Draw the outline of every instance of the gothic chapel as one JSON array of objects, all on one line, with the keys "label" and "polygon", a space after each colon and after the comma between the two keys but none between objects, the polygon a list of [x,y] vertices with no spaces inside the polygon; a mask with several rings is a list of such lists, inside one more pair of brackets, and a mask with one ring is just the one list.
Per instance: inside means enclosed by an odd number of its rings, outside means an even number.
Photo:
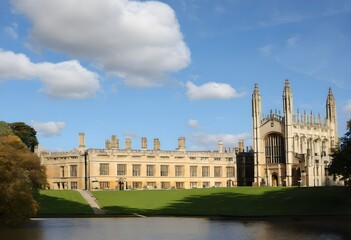
[{"label": "gothic chapel", "polygon": [[329,88],[326,104],[326,115],[324,119],[318,114],[317,119],[312,113],[307,115],[305,111],[302,117],[298,109],[294,115],[293,102],[293,95],[291,90],[289,81],[286,79],[283,94],[283,114],[271,111],[268,115],[264,116],[262,112],[262,104],[259,89],[256,83],[252,96],[253,137],[255,186],[322,186],[335,184],[327,172],[327,167],[331,160],[330,152],[337,142],[338,138],[337,129],[337,124],[336,103],[331,89]]}]

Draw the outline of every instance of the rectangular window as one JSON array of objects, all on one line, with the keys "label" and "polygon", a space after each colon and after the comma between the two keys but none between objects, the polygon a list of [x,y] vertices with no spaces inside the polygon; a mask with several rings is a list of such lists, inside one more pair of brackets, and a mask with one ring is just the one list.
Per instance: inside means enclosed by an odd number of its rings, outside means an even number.
[{"label": "rectangular window", "polygon": [[197,166],[190,166],[190,176],[193,177],[197,177]]},{"label": "rectangular window", "polygon": [[235,168],[233,167],[228,167],[226,168],[227,172],[227,177],[235,177]]},{"label": "rectangular window", "polygon": [[77,165],[70,165],[70,176],[73,177],[77,177]]},{"label": "rectangular window", "polygon": [[196,182],[190,182],[190,188],[197,188],[198,183]]},{"label": "rectangular window", "polygon": [[220,157],[216,157],[215,159],[214,157],[214,161],[221,161],[221,158]]},{"label": "rectangular window", "polygon": [[110,182],[105,181],[101,181],[100,183],[99,181],[100,187],[100,189],[109,189],[110,187]]},{"label": "rectangular window", "polygon": [[147,165],[147,176],[154,176],[155,174],[155,165]]},{"label": "rectangular window", "polygon": [[176,165],[175,168],[175,175],[176,177],[180,177],[184,176],[184,165]]},{"label": "rectangular window", "polygon": [[202,169],[202,177],[209,177],[209,166],[203,166]]},{"label": "rectangular window", "polygon": [[229,161],[233,161],[233,157],[227,157],[226,160]]},{"label": "rectangular window", "polygon": [[210,182],[203,182],[203,188],[209,188],[210,186]]},{"label": "rectangular window", "polygon": [[222,183],[220,182],[215,182],[215,187],[221,187]]},{"label": "rectangular window", "polygon": [[140,176],[141,170],[141,165],[133,165],[133,176]]},{"label": "rectangular window", "polygon": [[163,176],[168,176],[169,168],[169,166],[167,165],[161,165],[161,170],[160,175]]},{"label": "rectangular window", "polygon": [[147,182],[147,185],[148,189],[155,189],[156,187],[156,182]]},{"label": "rectangular window", "polygon": [[100,166],[100,175],[109,175],[109,164],[101,163]]},{"label": "rectangular window", "polygon": [[141,189],[142,187],[142,182],[133,182],[133,189]]},{"label": "rectangular window", "polygon": [[78,188],[77,183],[78,182],[71,182],[71,189],[77,189]]},{"label": "rectangular window", "polygon": [[161,188],[164,189],[169,189],[170,187],[170,182],[161,182]]},{"label": "rectangular window", "polygon": [[184,189],[184,182],[176,182],[176,189]]},{"label": "rectangular window", "polygon": [[214,169],[214,177],[222,177],[222,167],[218,166],[215,166]]},{"label": "rectangular window", "polygon": [[65,177],[65,167],[64,166],[60,166],[60,177],[63,178]]},{"label": "rectangular window", "polygon": [[117,164],[117,176],[122,176],[126,175],[126,164]]}]

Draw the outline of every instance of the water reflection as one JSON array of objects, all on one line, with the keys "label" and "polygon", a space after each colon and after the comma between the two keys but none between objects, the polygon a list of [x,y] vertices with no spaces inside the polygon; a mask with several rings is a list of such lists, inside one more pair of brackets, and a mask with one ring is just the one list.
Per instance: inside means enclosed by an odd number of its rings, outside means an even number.
[{"label": "water reflection", "polygon": [[0,239],[46,240],[67,239],[77,240],[102,239],[201,239],[296,239],[300,240],[305,239],[351,239],[351,220],[346,217],[330,219],[326,218],[318,219],[294,219],[288,220],[276,219],[257,221],[214,220],[203,218],[166,218],[154,217],[152,218],[78,218],[34,219],[27,224],[23,226],[15,228],[0,227]]}]

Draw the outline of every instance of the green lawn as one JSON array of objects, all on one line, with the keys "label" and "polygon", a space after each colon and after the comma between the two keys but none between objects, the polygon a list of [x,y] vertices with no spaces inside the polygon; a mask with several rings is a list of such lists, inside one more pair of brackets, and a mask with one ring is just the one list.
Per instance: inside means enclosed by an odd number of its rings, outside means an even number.
[{"label": "green lawn", "polygon": [[261,188],[249,187],[239,187],[237,188],[216,188],[184,190],[122,191],[94,191],[93,193],[108,214],[123,215],[137,214],[150,215],[171,215],[194,216],[274,216],[309,215],[342,215],[346,214],[351,215],[351,188],[345,187],[285,188],[259,187]]},{"label": "green lawn", "polygon": [[91,208],[82,196],[77,191],[71,190],[42,190],[36,197],[40,207],[38,211],[37,216],[51,216],[49,215],[58,216],[68,216],[72,215],[73,216],[81,215],[94,214]]}]

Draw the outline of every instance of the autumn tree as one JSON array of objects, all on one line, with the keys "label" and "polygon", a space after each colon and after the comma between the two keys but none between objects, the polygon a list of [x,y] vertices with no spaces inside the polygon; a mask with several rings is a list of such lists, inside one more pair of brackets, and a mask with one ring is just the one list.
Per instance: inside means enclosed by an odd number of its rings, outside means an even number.
[{"label": "autumn tree", "polygon": [[346,185],[351,186],[351,118],[347,123],[347,130],[345,134],[340,140],[338,146],[334,149],[333,150],[331,155],[332,159],[332,161],[330,165],[329,166],[329,174],[333,174],[335,180],[337,176],[341,176],[341,180],[344,180]]},{"label": "autumn tree", "polygon": [[8,124],[12,130],[14,134],[18,136],[25,145],[26,145],[33,153],[35,148],[38,144],[38,141],[36,137],[36,131],[30,126],[22,122],[13,122],[15,123],[10,123]]},{"label": "autumn tree", "polygon": [[0,122],[0,219],[6,223],[13,224],[19,223],[35,215],[38,208],[38,205],[33,196],[34,193],[42,186],[46,184],[46,176],[44,167],[40,163],[38,156],[31,152],[18,136],[11,133],[11,130],[7,124],[3,122]]}]

